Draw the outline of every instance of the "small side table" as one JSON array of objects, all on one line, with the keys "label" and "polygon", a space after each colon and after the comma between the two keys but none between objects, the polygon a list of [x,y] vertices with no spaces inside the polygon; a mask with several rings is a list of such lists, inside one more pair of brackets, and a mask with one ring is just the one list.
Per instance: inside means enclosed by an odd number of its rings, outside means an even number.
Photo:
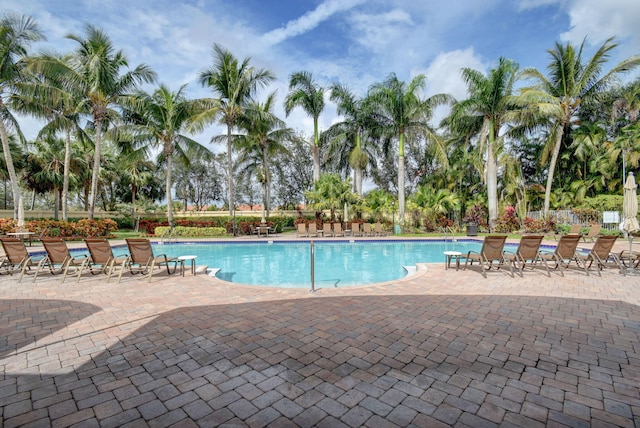
[{"label": "small side table", "polygon": [[462,253],[458,251],[446,251],[444,252],[445,258],[445,269],[449,269],[451,264],[452,259],[455,259],[456,266],[456,270],[459,270],[460,264],[460,259],[462,255]]},{"label": "small side table", "polygon": [[182,276],[184,276],[185,270],[185,263],[186,261],[190,261],[190,268],[191,272],[195,277],[196,271],[195,259],[196,261],[197,256],[194,255],[186,255],[182,256],[176,257],[180,264],[180,272]]}]

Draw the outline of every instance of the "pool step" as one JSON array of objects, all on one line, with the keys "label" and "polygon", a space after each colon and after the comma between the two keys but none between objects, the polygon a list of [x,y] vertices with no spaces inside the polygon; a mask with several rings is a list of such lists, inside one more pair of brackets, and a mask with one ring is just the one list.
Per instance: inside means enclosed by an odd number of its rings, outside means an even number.
[{"label": "pool step", "polygon": [[196,265],[196,266],[195,270],[196,274],[201,273],[206,273],[208,266],[206,265]]}]

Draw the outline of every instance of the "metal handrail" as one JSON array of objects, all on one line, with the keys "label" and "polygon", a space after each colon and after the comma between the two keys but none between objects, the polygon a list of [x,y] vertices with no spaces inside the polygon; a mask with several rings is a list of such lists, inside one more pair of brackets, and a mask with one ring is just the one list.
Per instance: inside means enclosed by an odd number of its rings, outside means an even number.
[{"label": "metal handrail", "polygon": [[445,232],[447,232],[448,231],[451,235],[452,242],[456,242],[457,240],[456,235],[455,237],[455,232],[450,226],[446,226],[445,228]]}]

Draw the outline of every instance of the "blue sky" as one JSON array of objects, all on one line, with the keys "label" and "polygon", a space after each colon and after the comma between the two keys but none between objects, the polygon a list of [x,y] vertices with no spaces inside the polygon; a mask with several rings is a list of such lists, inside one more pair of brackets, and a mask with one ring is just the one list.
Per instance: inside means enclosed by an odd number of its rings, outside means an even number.
[{"label": "blue sky", "polygon": [[[74,43],[64,39],[68,33],[82,34],[85,23],[101,27],[128,56],[130,65],[145,63],[157,70],[159,81],[174,89],[187,82],[192,97],[212,96],[197,83],[198,72],[212,64],[212,44],[218,42],[240,58],[251,57],[253,65],[271,69],[278,79],[269,90],[277,90],[280,102],[285,98],[290,73],[302,70],[310,71],[323,86],[339,81],[362,95],[372,83],[381,81],[392,71],[405,81],[420,73],[427,75],[427,95],[445,92],[462,99],[465,95],[465,86],[460,79],[460,67],[470,67],[486,72],[503,56],[517,61],[521,67],[536,67],[544,72],[548,59],[547,51],[558,41],[580,44],[586,36],[588,53],[613,35],[620,45],[612,54],[611,65],[629,56],[640,54],[640,0],[293,0],[188,0],[3,0],[3,9],[33,16],[39,23],[49,40],[33,46],[35,51],[45,49],[66,52],[74,48]],[[311,134],[311,120],[297,108],[287,119],[288,125]],[[335,108],[329,104],[321,119],[321,128],[325,129],[336,120]],[[30,138],[39,130],[33,119],[23,119],[23,129]],[[195,138],[204,144],[222,128],[212,127]],[[285,118],[281,106],[277,113]],[[625,78],[638,76],[637,72]]]}]

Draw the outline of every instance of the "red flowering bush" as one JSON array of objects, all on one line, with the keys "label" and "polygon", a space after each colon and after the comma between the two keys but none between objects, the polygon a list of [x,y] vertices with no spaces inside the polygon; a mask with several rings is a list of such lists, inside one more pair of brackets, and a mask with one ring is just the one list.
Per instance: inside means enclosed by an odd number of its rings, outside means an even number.
[{"label": "red flowering bush", "polygon": [[497,220],[496,227],[496,232],[511,232],[516,231],[520,229],[520,222],[517,216],[515,208],[511,206],[507,206],[502,217]]}]

